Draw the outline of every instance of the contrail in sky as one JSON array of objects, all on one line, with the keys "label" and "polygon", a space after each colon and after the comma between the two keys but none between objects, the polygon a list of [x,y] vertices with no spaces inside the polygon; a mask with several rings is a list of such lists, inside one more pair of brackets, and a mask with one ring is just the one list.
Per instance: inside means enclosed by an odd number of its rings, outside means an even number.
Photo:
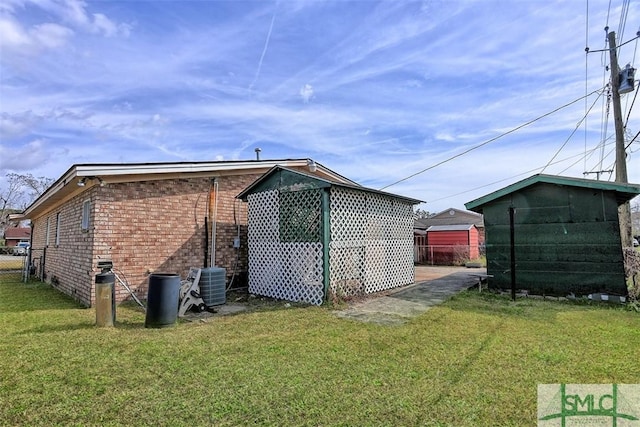
[{"label": "contrail in sky", "polygon": [[251,90],[259,77],[264,57],[266,53],[270,39],[275,20],[278,3],[276,1],[276,7],[274,11],[268,32],[265,42],[263,50],[259,60],[258,67],[255,76],[248,89]]}]

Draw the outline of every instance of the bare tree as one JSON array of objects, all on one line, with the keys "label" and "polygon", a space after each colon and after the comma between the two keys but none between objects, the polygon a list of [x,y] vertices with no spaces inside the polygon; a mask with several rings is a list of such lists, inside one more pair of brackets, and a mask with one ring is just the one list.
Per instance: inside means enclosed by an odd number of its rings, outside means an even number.
[{"label": "bare tree", "polygon": [[6,183],[4,187],[0,187],[0,234],[3,234],[5,229],[9,224],[9,215],[23,210],[28,206],[48,188],[55,180],[45,177],[35,177],[30,174],[24,174],[8,173],[6,176]]},{"label": "bare tree", "polygon": [[414,212],[414,219],[424,219],[432,216],[434,215],[425,210],[417,208]]},{"label": "bare tree", "polygon": [[19,179],[23,182],[23,186],[26,188],[29,193],[26,202],[25,208],[46,191],[46,190],[55,180],[47,177],[37,177],[37,178],[30,174],[25,175],[18,175]]},{"label": "bare tree", "polygon": [[4,230],[8,224],[8,220],[9,214],[16,212],[24,196],[24,190],[22,181],[18,179],[18,174],[6,174],[7,179],[7,183],[5,187],[0,190],[0,231],[4,232]]}]

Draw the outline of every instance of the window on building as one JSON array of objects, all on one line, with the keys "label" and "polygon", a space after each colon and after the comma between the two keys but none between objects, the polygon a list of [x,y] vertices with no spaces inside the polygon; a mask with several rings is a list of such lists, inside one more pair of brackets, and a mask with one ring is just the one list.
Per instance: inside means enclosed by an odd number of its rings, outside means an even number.
[{"label": "window on building", "polygon": [[49,246],[50,238],[50,217],[47,217],[46,227],[45,240],[45,245],[48,246]]},{"label": "window on building", "polygon": [[90,210],[90,200],[86,200],[83,202],[82,213],[82,230],[86,232],[89,228]]},{"label": "window on building", "polygon": [[55,240],[55,244],[57,247],[60,243],[60,234],[61,222],[61,218],[60,213],[57,213],[56,216],[56,227]]}]

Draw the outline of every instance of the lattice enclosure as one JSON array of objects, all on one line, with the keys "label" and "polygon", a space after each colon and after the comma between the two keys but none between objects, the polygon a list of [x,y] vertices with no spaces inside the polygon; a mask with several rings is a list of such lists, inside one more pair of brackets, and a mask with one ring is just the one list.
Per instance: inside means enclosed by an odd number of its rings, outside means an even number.
[{"label": "lattice enclosure", "polygon": [[330,195],[331,229],[330,256],[330,291],[345,296],[377,292],[414,282],[413,251],[413,208],[411,204],[389,196],[336,187],[332,187]]},{"label": "lattice enclosure", "polygon": [[[338,187],[330,187],[330,238],[329,251],[330,291],[339,295],[349,296],[376,292],[412,283],[414,279],[413,256],[413,207],[409,202],[389,196]],[[273,190],[248,195],[249,292],[276,298],[322,305],[324,297],[322,210],[322,193],[323,189],[284,192]]]},{"label": "lattice enclosure", "polygon": [[290,301],[300,301],[321,305],[324,296],[323,273],[323,246],[321,240],[321,190],[312,190],[280,193],[276,190],[248,195],[249,292]]}]

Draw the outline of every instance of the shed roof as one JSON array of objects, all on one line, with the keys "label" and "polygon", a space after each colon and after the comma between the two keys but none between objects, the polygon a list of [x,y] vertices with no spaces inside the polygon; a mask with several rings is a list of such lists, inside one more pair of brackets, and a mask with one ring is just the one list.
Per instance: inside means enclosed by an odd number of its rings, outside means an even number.
[{"label": "shed roof", "polygon": [[619,205],[631,199],[640,193],[640,184],[629,184],[613,182],[559,176],[553,175],[537,174],[467,203],[464,205],[468,209],[478,212],[482,212],[482,206],[505,196],[536,184],[543,183],[561,186],[567,186],[615,192]]},{"label": "shed roof", "polygon": [[278,165],[272,168],[239,194],[235,197],[246,201],[248,195],[259,192],[264,191],[269,188],[280,188],[284,182],[288,182],[292,190],[298,190],[306,188],[328,188],[333,186],[387,196],[403,200],[412,204],[416,204],[423,203],[423,201],[407,197],[381,191],[357,185],[352,185],[344,182],[340,182],[322,178],[295,170],[290,169]]},{"label": "shed roof", "polygon": [[427,232],[442,231],[466,231],[470,230],[476,226],[472,224],[462,224],[460,225],[437,225],[431,226],[426,230]]}]

